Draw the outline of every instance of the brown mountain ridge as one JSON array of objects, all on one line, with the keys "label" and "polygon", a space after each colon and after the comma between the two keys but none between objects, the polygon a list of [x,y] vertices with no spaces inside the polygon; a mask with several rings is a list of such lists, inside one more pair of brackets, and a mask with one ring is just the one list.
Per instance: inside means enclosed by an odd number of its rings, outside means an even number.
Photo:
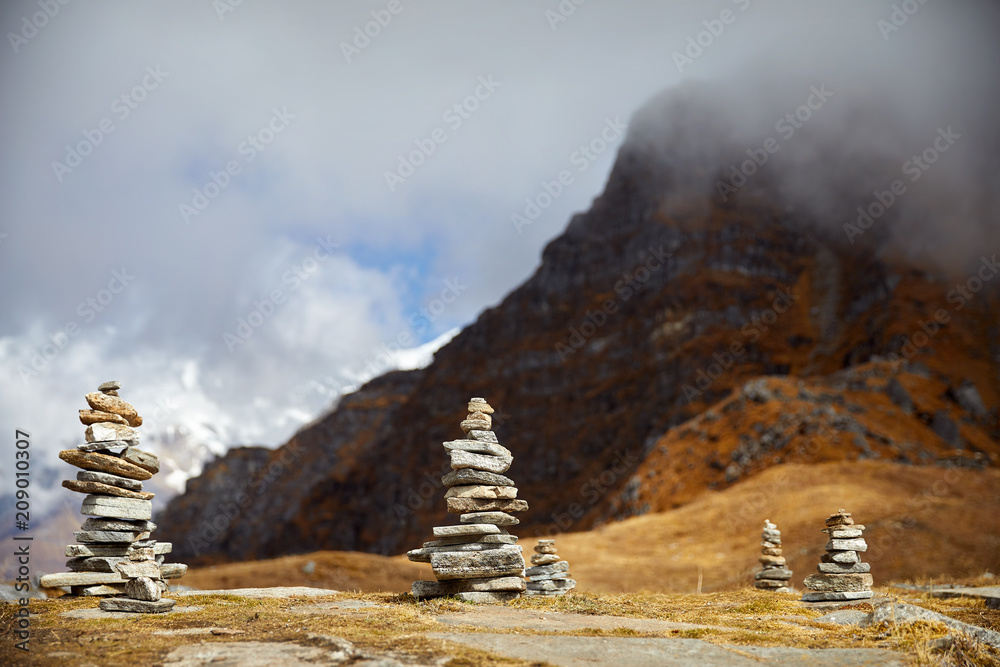
[{"label": "brown mountain ridge", "polygon": [[427,540],[431,527],[446,520],[440,476],[447,470],[440,442],[456,437],[469,396],[484,396],[496,409],[494,431],[516,458],[509,472],[530,506],[516,532],[523,536],[585,530],[605,522],[681,506],[711,489],[720,490],[776,465],[876,459],[923,466],[996,467],[1000,462],[1000,278],[958,302],[952,290],[966,279],[937,275],[870,244],[848,245],[769,199],[749,193],[726,202],[683,185],[678,167],[659,160],[650,145],[630,130],[603,194],[546,247],[536,273],[437,352],[432,364],[421,370],[387,373],[339,400],[334,409],[275,450],[237,447],[212,462],[156,518],[163,538],[173,541],[177,559],[193,563],[253,560],[326,549],[398,554]]}]

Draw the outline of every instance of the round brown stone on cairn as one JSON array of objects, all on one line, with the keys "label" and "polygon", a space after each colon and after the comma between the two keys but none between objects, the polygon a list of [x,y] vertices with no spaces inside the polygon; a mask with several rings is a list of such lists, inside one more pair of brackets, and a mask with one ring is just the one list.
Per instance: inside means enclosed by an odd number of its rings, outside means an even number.
[{"label": "round brown stone on cairn", "polygon": [[431,563],[437,581],[414,581],[411,588],[414,598],[422,599],[454,595],[463,601],[492,603],[516,599],[525,588],[523,548],[515,544],[518,538],[507,531],[507,527],[520,523],[511,513],[528,510],[527,502],[516,498],[517,490],[512,480],[504,476],[513,459],[511,453],[500,444],[491,429],[493,408],[482,398],[471,398],[468,407],[468,417],[460,423],[467,438],[443,443],[450,456],[452,471],[441,479],[448,490],[445,495],[448,511],[459,515],[460,525],[433,527],[434,539],[407,553],[410,561]]},{"label": "round brown stone on cairn", "polygon": [[759,561],[762,565],[762,570],[756,573],[754,586],[759,589],[785,593],[790,592],[789,583],[793,573],[786,566],[786,559],[782,556],[781,539],[781,534],[776,525],[766,519],[762,533],[762,551]]},{"label": "round brown stone on cairn", "polygon": [[865,527],[855,523],[850,513],[841,508],[837,513],[830,515],[826,520],[826,528],[822,529],[830,538],[826,545],[826,551],[817,567],[819,574],[811,574],[804,579],[805,586],[811,590],[803,594],[802,600],[807,602],[860,600],[874,597],[871,588],[873,581],[869,564],[860,562],[859,552],[867,551],[867,545],[862,536]]},{"label": "round brown stone on cairn", "polygon": [[187,566],[182,564],[164,564],[165,555],[172,550],[172,544],[149,539],[156,526],[151,522],[153,493],[144,491],[141,484],[159,471],[158,457],[138,448],[139,436],[135,429],[143,423],[134,407],[119,397],[120,382],[114,381],[101,384],[97,391],[85,395],[90,409],[78,411],[80,420],[86,426],[85,443],[59,453],[61,459],[81,469],[74,480],[65,480],[61,485],[73,491],[85,494],[80,513],[89,516],[75,536],[78,543],[66,546],[68,572],[42,576],[40,584],[44,587],[70,586],[73,594],[87,596],[125,596],[103,599],[99,605],[103,610],[153,613],[169,611],[176,601],[160,597],[166,590],[165,579],[178,578],[186,574]]},{"label": "round brown stone on cairn", "polygon": [[575,588],[577,582],[570,578],[568,571],[568,562],[559,558],[554,539],[544,539],[539,541],[534,549],[535,553],[531,558],[532,567],[525,569],[527,581],[526,595],[537,595],[560,596]]}]

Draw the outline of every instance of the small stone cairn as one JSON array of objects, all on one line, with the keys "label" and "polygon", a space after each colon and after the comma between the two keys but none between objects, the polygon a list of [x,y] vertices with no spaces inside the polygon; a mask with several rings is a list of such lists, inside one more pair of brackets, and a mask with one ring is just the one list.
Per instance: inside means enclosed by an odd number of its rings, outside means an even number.
[{"label": "small stone cairn", "polygon": [[759,589],[785,593],[791,592],[789,585],[793,572],[786,567],[786,560],[782,555],[781,534],[776,525],[766,519],[761,536],[761,554],[759,561],[762,565],[762,570],[756,573],[754,586]]},{"label": "small stone cairn", "polygon": [[850,513],[841,508],[837,513],[830,515],[826,520],[826,527],[823,532],[828,533],[830,538],[826,545],[826,551],[817,567],[819,574],[811,574],[805,578],[804,585],[812,591],[803,594],[802,600],[808,602],[868,599],[874,596],[871,588],[873,581],[869,564],[860,562],[859,552],[867,551],[867,545],[863,537],[864,526],[855,524]]},{"label": "small stone cairn", "polygon": [[142,419],[133,406],[119,398],[120,382],[101,383],[97,391],[84,396],[91,409],[79,411],[80,421],[86,425],[85,443],[59,453],[61,459],[81,469],[75,480],[64,480],[62,486],[85,495],[80,513],[89,516],[74,537],[80,543],[66,546],[67,566],[70,572],[46,575],[41,578],[42,587],[70,586],[73,594],[87,596],[123,596],[101,599],[101,610],[153,613],[169,611],[176,601],[161,597],[166,590],[165,579],[179,578],[186,573],[187,565],[162,563],[172,548],[172,544],[149,539],[156,526],[151,522],[153,493],[142,491],[142,483],[160,470],[158,458],[153,454],[138,449],[139,435],[134,429],[142,425]]},{"label": "small stone cairn", "polygon": [[532,567],[526,569],[525,573],[527,580],[526,595],[537,595],[560,596],[575,588],[577,582],[571,578],[568,572],[568,562],[559,558],[554,539],[544,539],[539,541],[534,549],[535,553],[531,558]]},{"label": "small stone cairn", "polygon": [[517,538],[505,529],[520,522],[509,513],[528,510],[527,502],[516,498],[517,490],[512,480],[502,475],[511,465],[513,458],[510,452],[500,445],[491,429],[493,408],[482,398],[472,398],[468,405],[469,416],[460,425],[467,438],[443,443],[450,456],[452,471],[441,479],[448,490],[445,495],[448,512],[458,514],[461,525],[433,527],[434,539],[407,553],[410,561],[431,563],[437,581],[414,581],[411,590],[415,598],[422,599],[454,595],[463,601],[488,603],[508,601],[517,598],[526,586],[523,578],[525,565],[521,546],[515,545]]}]

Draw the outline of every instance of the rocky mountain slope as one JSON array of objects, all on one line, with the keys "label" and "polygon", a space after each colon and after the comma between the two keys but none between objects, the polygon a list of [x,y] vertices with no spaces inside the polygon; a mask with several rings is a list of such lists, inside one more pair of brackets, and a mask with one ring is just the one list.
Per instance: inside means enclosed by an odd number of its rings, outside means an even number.
[{"label": "rocky mountain slope", "polygon": [[482,396],[498,408],[493,429],[516,457],[510,472],[531,506],[516,533],[524,536],[587,528],[612,519],[670,508],[781,463],[883,458],[919,465],[997,466],[1000,462],[1000,276],[965,298],[952,290],[970,276],[931,274],[869,242],[852,245],[771,197],[750,189],[726,200],[693,184],[690,171],[669,159],[675,146],[665,139],[650,141],[642,122],[665,108],[654,104],[635,119],[603,194],[545,249],[535,275],[445,345],[426,369],[388,374],[370,382],[277,450],[236,448],[214,462],[160,513],[161,539],[174,541],[176,558],[192,563],[263,558],[328,549],[397,554],[420,544],[445,517],[441,476],[447,469],[440,442],[457,437],[468,397]]}]

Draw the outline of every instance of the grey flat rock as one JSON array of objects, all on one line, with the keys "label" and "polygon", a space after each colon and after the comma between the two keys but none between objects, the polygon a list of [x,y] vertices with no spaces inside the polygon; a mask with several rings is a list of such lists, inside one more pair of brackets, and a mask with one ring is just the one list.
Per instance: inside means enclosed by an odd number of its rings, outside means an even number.
[{"label": "grey flat rock", "polygon": [[487,511],[522,512],[528,510],[528,505],[526,501],[519,499],[487,499],[465,498],[446,498],[448,512],[458,514]]},{"label": "grey flat rock", "polygon": [[466,433],[468,438],[474,440],[482,442],[488,442],[496,444],[498,443],[495,433],[490,430],[483,430],[473,429]]},{"label": "grey flat rock", "polygon": [[872,598],[874,594],[869,590],[864,591],[822,592],[805,592],[801,598],[803,602],[824,601],[832,601],[855,600]]},{"label": "grey flat rock", "polygon": [[423,543],[422,547],[427,548],[458,545],[461,544],[473,544],[477,543],[507,545],[514,545],[518,539],[516,536],[507,534],[499,534],[489,535],[478,536],[457,536],[447,537]]},{"label": "grey flat rock", "polygon": [[[208,664],[224,667],[272,667],[276,665],[296,667],[312,667],[345,664],[359,655],[348,641],[331,638],[326,646],[318,647],[285,642],[206,642],[181,646],[172,650],[163,661],[164,667],[201,667]],[[387,667],[401,664],[394,660],[377,663]],[[361,662],[352,662],[358,665],[365,664]]]},{"label": "grey flat rock", "polygon": [[166,598],[161,598],[155,601],[140,600],[123,597],[113,597],[111,598],[105,598],[100,601],[100,610],[105,611],[148,613],[162,613],[170,611],[175,605],[177,601]]},{"label": "grey flat rock", "polygon": [[99,531],[76,531],[73,536],[76,541],[89,544],[100,543],[127,545],[133,542],[150,537],[150,532]]},{"label": "grey flat rock", "polygon": [[[627,665],[631,667],[673,667],[677,666],[726,667],[759,667],[763,664],[809,667],[852,667],[875,664],[901,667],[906,664],[900,654],[878,649],[815,649],[736,647],[717,646],[698,639],[688,639],[558,636],[535,636],[483,633],[431,633],[428,637],[446,640],[515,658],[572,667],[591,667],[595,665]],[[754,658],[744,657],[749,652]]]},{"label": "grey flat rock", "polygon": [[110,440],[108,441],[87,442],[76,446],[78,450],[86,452],[106,452],[104,451],[119,452],[130,445],[125,440]]},{"label": "grey flat rock", "polygon": [[863,538],[858,538],[854,539],[830,539],[824,548],[828,551],[846,551],[863,552],[867,550],[867,544]]},{"label": "grey flat rock", "polygon": [[965,623],[936,612],[911,604],[889,602],[876,606],[869,619],[868,625],[911,623],[916,621],[923,620],[942,623],[952,629],[966,634],[1000,649],[1000,632]]},{"label": "grey flat rock", "polygon": [[431,554],[431,564],[436,578],[440,581],[454,579],[467,579],[493,577],[512,575],[522,575],[524,570],[524,561],[520,551],[509,549],[499,549],[490,551],[472,552],[440,552]]},{"label": "grey flat rock", "polygon": [[511,452],[502,446],[498,444],[495,437],[491,440],[482,441],[484,440],[471,439],[447,441],[442,444],[448,452],[458,451],[462,451],[500,457],[512,457]]},{"label": "grey flat rock", "polygon": [[[130,612],[109,611],[103,611],[98,607],[93,608],[79,609],[62,612],[58,615],[67,618],[91,620],[96,619],[119,619],[130,616]],[[171,610],[164,613],[171,614],[185,613],[203,610],[203,607],[193,606],[174,606]],[[138,618],[139,613],[131,612]]]},{"label": "grey flat rock", "polygon": [[[477,542],[431,547],[423,547],[418,549],[414,549],[407,552],[408,560],[415,562],[431,563],[430,557],[432,553],[450,551],[454,552],[459,551],[483,551],[502,548],[509,545],[501,543],[488,543]],[[517,546],[516,548],[520,551],[523,547]]]},{"label": "grey flat rock", "polygon": [[456,486],[449,488],[445,495],[446,499],[456,498],[491,499],[500,499],[511,500],[516,499],[518,489],[516,487],[508,486],[466,485],[467,486]]},{"label": "grey flat rock", "polygon": [[154,474],[159,472],[159,464],[158,457],[152,453],[146,452],[135,447],[128,447],[121,453],[120,457],[126,461],[134,464]]},{"label": "grey flat rock", "polygon": [[147,520],[151,519],[152,509],[152,501],[96,495],[89,495],[84,498],[82,505],[81,513],[100,517]]},{"label": "grey flat rock", "polygon": [[489,472],[499,474],[506,472],[509,468],[513,460],[513,456],[498,456],[486,454],[482,454],[459,450],[450,451],[451,467],[456,470],[470,468]]},{"label": "grey flat rock", "polygon": [[857,625],[866,624],[869,619],[870,614],[864,611],[851,609],[842,609],[827,614],[813,620],[815,622],[842,625]]},{"label": "grey flat rock", "polygon": [[870,563],[824,563],[820,562],[817,567],[819,573],[832,574],[855,573],[866,573],[870,572]]},{"label": "grey flat rock", "polygon": [[490,524],[465,524],[461,525],[433,527],[433,535],[440,538],[445,537],[495,534],[499,534],[500,530],[496,525]]},{"label": "grey flat rock", "polygon": [[560,561],[553,564],[529,567],[525,571],[525,575],[530,577],[541,576],[547,576],[568,571],[569,565],[567,561]]},{"label": "grey flat rock", "polygon": [[[79,471],[77,474],[77,481],[87,481],[98,482],[134,491],[141,491],[143,486],[141,481],[129,479],[118,475],[96,471]],[[127,444],[123,442],[122,445]]]},{"label": "grey flat rock", "polygon": [[502,475],[473,468],[460,468],[462,469],[453,470],[446,475],[442,477],[442,482],[446,487],[466,485],[481,485],[514,486],[513,480]]},{"label": "grey flat rock", "polygon": [[464,524],[474,524],[485,523],[500,526],[519,525],[519,520],[515,517],[507,513],[496,511],[468,513],[460,515],[459,521]]},{"label": "grey flat rock", "polygon": [[[81,544],[79,545],[68,545],[64,554],[68,557],[126,557],[135,545],[119,545]],[[168,542],[157,542],[153,547],[153,554],[158,555],[170,553],[172,550],[172,543]]]},{"label": "grey flat rock", "polygon": [[478,592],[497,591],[520,592],[525,590],[526,584],[523,578],[515,576],[467,579],[460,579],[444,581],[415,581],[411,586],[411,593],[415,598],[420,599],[448,596],[464,592]]},{"label": "grey flat rock", "polygon": [[156,529],[156,524],[151,521],[141,520],[106,519],[92,517],[85,520],[81,527],[81,531],[112,531],[151,532]]}]

